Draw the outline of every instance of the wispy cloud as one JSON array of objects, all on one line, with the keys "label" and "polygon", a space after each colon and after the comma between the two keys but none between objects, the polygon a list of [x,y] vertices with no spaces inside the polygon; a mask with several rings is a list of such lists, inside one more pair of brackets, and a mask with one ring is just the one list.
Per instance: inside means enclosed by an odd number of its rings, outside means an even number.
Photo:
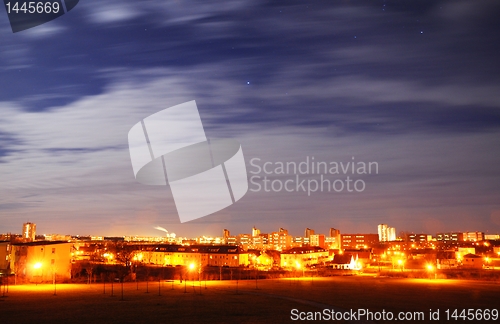
[{"label": "wispy cloud", "polygon": [[[4,158],[3,201],[17,201],[27,193],[38,193],[37,202],[32,204],[47,217],[61,220],[65,212],[92,218],[87,231],[100,227],[99,218],[115,218],[118,212],[128,225],[144,226],[133,221],[134,215],[145,207],[155,211],[154,220],[169,224],[173,231],[183,232],[178,224],[173,201],[168,199],[169,189],[154,189],[134,183],[126,141],[126,135],[131,126],[144,117],[164,108],[184,101],[199,98],[198,104],[210,137],[230,136],[238,139],[243,145],[247,162],[255,156],[265,161],[303,161],[308,155],[324,161],[349,161],[354,156],[358,160],[380,162],[381,174],[367,179],[367,192],[357,195],[340,195],[325,193],[309,197],[304,193],[249,193],[237,206],[231,207],[232,218],[239,224],[248,224],[244,216],[253,213],[270,222],[292,222],[296,228],[312,220],[324,222],[324,211],[304,219],[303,215],[317,208],[321,210],[332,208],[349,219],[370,212],[382,216],[392,209],[415,210],[407,215],[420,215],[422,208],[443,208],[460,205],[469,208],[478,204],[494,208],[498,190],[496,185],[498,158],[494,149],[500,145],[497,132],[479,132],[475,135],[442,134],[438,139],[433,134],[425,135],[426,131],[400,134],[396,137],[355,133],[336,136],[335,111],[330,117],[332,126],[319,128],[314,125],[296,125],[278,120],[248,123],[221,123],[226,117],[241,121],[241,116],[257,113],[240,101],[246,86],[236,85],[222,77],[214,85],[233,95],[225,96],[208,95],[212,88],[203,88],[203,82],[194,80],[193,75],[200,75],[202,68],[190,72],[158,71],[148,78],[148,71],[110,71],[117,83],[110,85],[105,93],[86,97],[74,103],[48,111],[34,113],[11,107],[1,122],[1,128],[18,140],[5,140],[4,147],[12,152]],[[223,215],[198,222],[228,222]],[[33,209],[20,207],[14,212],[23,214]],[[206,66],[206,73],[223,68]],[[317,94],[304,92],[305,97],[316,98]],[[372,117],[356,116],[359,123],[366,119]],[[363,221],[371,225],[369,218]],[[339,120],[340,125],[347,120]]]},{"label": "wispy cloud", "polygon": [[108,24],[117,23],[130,20],[136,18],[142,13],[139,5],[134,7],[129,5],[116,2],[117,3],[107,3],[102,5],[97,6],[93,5],[87,7],[92,9],[89,15],[89,20],[95,23]]}]

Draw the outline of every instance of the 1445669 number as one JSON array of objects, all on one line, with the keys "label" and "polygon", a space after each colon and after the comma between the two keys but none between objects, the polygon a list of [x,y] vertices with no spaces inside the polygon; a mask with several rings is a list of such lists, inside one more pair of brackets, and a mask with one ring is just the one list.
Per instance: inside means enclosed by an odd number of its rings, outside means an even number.
[{"label": "1445669 number", "polygon": [[14,2],[10,2],[6,3],[7,13],[23,13],[36,14],[34,13],[43,14],[58,13],[60,9],[60,4],[56,1],[54,2],[20,2],[22,3]]},{"label": "1445669 number", "polygon": [[477,321],[486,320],[486,321],[490,320],[494,320],[494,321],[498,320],[499,314],[498,309],[467,309],[457,310],[459,309],[448,309],[445,311],[446,315],[446,320],[466,320]]}]

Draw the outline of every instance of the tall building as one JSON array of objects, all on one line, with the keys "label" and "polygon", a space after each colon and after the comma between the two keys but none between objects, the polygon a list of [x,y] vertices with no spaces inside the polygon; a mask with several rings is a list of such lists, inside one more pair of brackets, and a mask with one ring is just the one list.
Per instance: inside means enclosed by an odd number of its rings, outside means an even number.
[{"label": "tall building", "polygon": [[250,234],[238,234],[236,237],[236,242],[237,244],[242,246],[245,250],[247,250],[249,245],[252,243],[252,238]]},{"label": "tall building", "polygon": [[463,233],[459,232],[452,232],[448,233],[437,233],[436,236],[436,240],[439,242],[446,242],[444,243],[453,242],[462,242],[464,239]]},{"label": "tall building", "polygon": [[304,237],[306,238],[310,238],[310,236],[315,234],[315,231],[313,229],[307,228],[306,227]]},{"label": "tall building", "polygon": [[341,234],[341,247],[344,249],[360,249],[371,248],[379,242],[377,234]]},{"label": "tall building", "polygon": [[31,242],[35,240],[36,230],[36,224],[28,222],[23,224],[22,236],[23,240],[30,241],[32,241]]},{"label": "tall building", "polygon": [[320,247],[324,249],[325,247],[325,235],[323,234],[315,234],[310,236],[310,246],[315,247]]},{"label": "tall building", "polygon": [[395,241],[396,239],[396,230],[394,227],[390,227],[386,224],[379,224],[378,227],[378,232],[379,240],[380,242]]},{"label": "tall building", "polygon": [[471,241],[475,242],[479,241],[483,241],[485,237],[484,233],[480,232],[464,232],[463,235],[463,240],[466,241]]},{"label": "tall building", "polygon": [[336,237],[336,236],[340,235],[340,230],[334,228],[330,228],[329,233],[329,237]]},{"label": "tall building", "polygon": [[288,230],[281,228],[280,228],[278,232],[273,232],[269,235],[268,240],[268,244],[271,249],[274,249],[282,251],[282,250],[286,250],[290,248],[292,244],[292,238],[293,237],[288,234]]},{"label": "tall building", "polygon": [[258,229],[254,226],[252,229],[252,237],[258,237],[260,234],[260,230]]},{"label": "tall building", "polygon": [[378,232],[379,240],[380,242],[384,242],[387,241],[387,229],[388,225],[386,224],[379,224],[378,227]]},{"label": "tall building", "polygon": [[395,241],[396,239],[396,229],[393,227],[388,227],[387,229],[387,233],[388,241]]},{"label": "tall building", "polygon": [[340,230],[334,228],[330,228],[329,235],[329,236],[326,240],[328,246],[329,244],[330,249],[337,249],[341,248],[341,237]]}]

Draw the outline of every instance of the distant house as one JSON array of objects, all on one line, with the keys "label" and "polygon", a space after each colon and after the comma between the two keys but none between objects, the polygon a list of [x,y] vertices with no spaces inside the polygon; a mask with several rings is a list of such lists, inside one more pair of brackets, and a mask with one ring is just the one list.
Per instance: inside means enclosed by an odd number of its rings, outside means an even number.
[{"label": "distant house", "polygon": [[164,266],[189,265],[194,264],[198,266],[212,266],[223,267],[221,266],[232,267],[245,266],[249,264],[248,252],[243,251],[239,246],[225,245],[195,245],[187,246],[181,245],[161,244],[138,250],[134,250],[134,255],[133,260],[147,264],[161,265]]},{"label": "distant house", "polygon": [[483,261],[481,257],[475,254],[467,254],[463,256],[462,263],[463,268],[468,268],[481,269],[483,265]]},{"label": "distant house", "polygon": [[71,261],[72,243],[61,242],[35,241],[37,242],[19,243],[12,244],[12,248],[10,262],[10,269],[19,278],[32,282],[43,282],[52,281],[54,278],[59,281],[71,278]]},{"label": "distant house", "polygon": [[0,241],[0,273],[7,273],[9,269],[10,251],[10,242],[6,242],[2,241],[1,243]]},{"label": "distant house", "polygon": [[348,249],[344,250],[344,253],[349,253],[353,255],[360,262],[363,264],[368,264],[371,262],[372,258],[372,254],[371,249]]},{"label": "distant house", "polygon": [[328,261],[329,257],[329,252],[319,247],[295,247],[281,253],[280,264],[281,268],[298,268],[315,265],[322,264]]},{"label": "distant house", "polygon": [[437,269],[455,269],[458,267],[459,263],[456,253],[453,251],[441,251],[443,252],[438,252],[436,256],[437,264]]},{"label": "distant house", "polygon": [[352,259],[352,255],[348,253],[349,254],[338,254],[334,255],[334,258],[332,262],[331,263],[333,269],[349,269],[349,266]]},{"label": "distant house", "polygon": [[339,254],[335,255],[333,260],[331,263],[332,269],[337,269],[360,270],[362,267],[362,263],[359,258],[358,253],[346,253],[342,254]]}]

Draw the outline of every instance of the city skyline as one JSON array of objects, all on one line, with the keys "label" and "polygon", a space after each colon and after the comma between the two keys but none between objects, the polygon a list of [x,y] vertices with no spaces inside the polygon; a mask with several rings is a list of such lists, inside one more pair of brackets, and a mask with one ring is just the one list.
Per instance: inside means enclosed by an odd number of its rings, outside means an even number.
[{"label": "city skyline", "polygon": [[[500,36],[494,32],[500,7],[497,1],[421,1],[418,5],[401,1],[338,3],[319,1],[300,3],[241,0],[224,5],[214,2],[112,1],[102,4],[91,1],[80,2],[71,12],[46,24],[13,34],[5,13],[1,13],[0,32],[2,36],[0,108],[0,233],[18,232],[23,221],[35,222],[39,233],[155,236],[157,225],[187,237],[219,234],[224,227],[240,233],[258,224],[263,232],[285,227],[292,233],[302,233],[304,228],[338,228],[345,233],[376,233],[378,223],[417,233],[481,231],[500,233],[500,114],[500,67],[496,45]],[[248,172],[249,191],[234,205],[208,216],[181,225],[170,188],[146,186],[135,181],[127,141],[128,130],[146,116],[195,99],[207,138],[231,138],[241,143]],[[313,159],[335,169],[324,172],[280,172],[279,165],[296,165]],[[329,190],[302,190],[301,183],[327,184]],[[376,172],[358,169],[359,163],[377,163]],[[271,190],[257,187],[267,182]]]},{"label": "city skyline", "polygon": [[[52,240],[51,236],[70,237],[99,237],[103,238],[107,237],[142,238],[149,238],[196,239],[204,237],[221,238],[228,236],[234,237],[243,235],[251,237],[255,237],[263,235],[269,235],[284,230],[292,237],[298,237],[307,238],[311,235],[322,235],[326,237],[333,237],[339,235],[346,235],[361,234],[378,235],[380,242],[388,242],[407,239],[406,235],[427,235],[435,239],[441,234],[458,233],[462,234],[475,233],[482,233],[485,235],[492,235],[499,236],[500,232],[493,232],[478,230],[454,231],[447,230],[433,233],[416,232],[408,230],[397,231],[394,227],[387,227],[387,224],[379,224],[376,231],[359,232],[361,231],[346,232],[334,227],[317,229],[306,227],[304,235],[291,232],[286,228],[281,227],[278,229],[262,230],[262,227],[254,226],[248,231],[238,232],[231,229],[224,228],[218,233],[214,235],[207,235],[207,233],[196,236],[188,236],[171,232],[162,227],[156,227],[157,232],[163,232],[166,234],[160,235],[142,235],[138,233],[130,235],[108,235],[92,233],[81,234],[79,233],[58,233],[52,232],[36,233],[37,224],[29,222],[22,224],[22,232],[16,232],[0,233],[0,235],[19,235],[24,239],[28,239],[32,241],[35,239],[35,232],[38,237],[43,236],[47,239]],[[385,231],[392,229],[392,235],[385,236],[380,232],[382,226],[386,227]],[[54,239],[57,240],[65,240],[63,239]],[[488,240],[486,237],[482,239]],[[331,234],[334,230],[334,235]]]}]

